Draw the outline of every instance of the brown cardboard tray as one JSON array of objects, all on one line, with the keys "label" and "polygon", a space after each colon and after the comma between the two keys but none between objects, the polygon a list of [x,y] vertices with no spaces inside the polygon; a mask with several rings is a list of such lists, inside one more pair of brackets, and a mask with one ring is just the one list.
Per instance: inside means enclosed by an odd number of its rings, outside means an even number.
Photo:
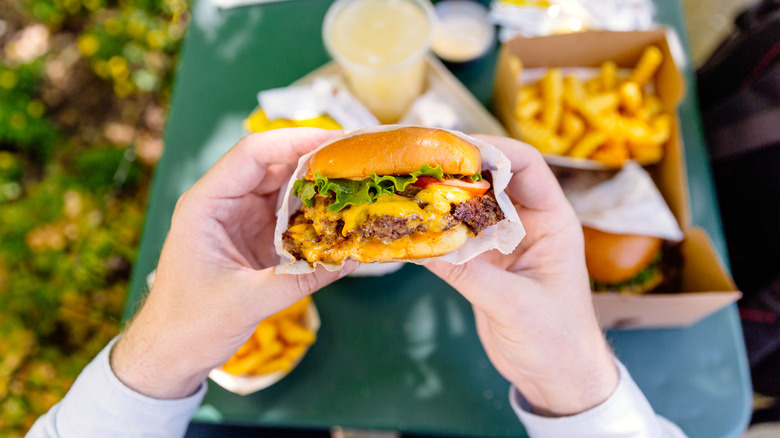
[{"label": "brown cardboard tray", "polygon": [[[606,328],[649,328],[686,326],[739,299],[741,295],[704,231],[692,226],[684,154],[679,121],[676,117],[672,132],[664,158],[659,163],[646,167],[685,234],[681,247],[683,263],[680,291],[676,293],[636,295],[594,294],[593,300],[601,325]],[[598,67],[603,61],[612,60],[620,67],[633,67],[647,45],[657,45],[664,55],[664,60],[659,68],[654,85],[656,92],[668,110],[675,111],[684,94],[684,81],[676,65],[664,28],[647,31],[621,32],[598,31],[533,38],[516,38],[502,46],[497,68],[493,99],[494,111],[512,137],[520,138],[513,116],[522,68],[567,67]]]}]

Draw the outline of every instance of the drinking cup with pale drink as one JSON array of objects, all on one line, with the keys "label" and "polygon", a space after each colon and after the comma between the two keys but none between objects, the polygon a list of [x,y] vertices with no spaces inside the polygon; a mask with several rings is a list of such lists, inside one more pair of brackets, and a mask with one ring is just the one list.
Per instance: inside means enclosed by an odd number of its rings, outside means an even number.
[{"label": "drinking cup with pale drink", "polygon": [[327,12],[323,26],[323,36],[326,48],[342,68],[349,87],[353,93],[382,123],[392,123],[398,121],[412,103],[425,89],[426,67],[425,56],[429,49],[433,38],[435,16],[429,0],[337,0]]}]

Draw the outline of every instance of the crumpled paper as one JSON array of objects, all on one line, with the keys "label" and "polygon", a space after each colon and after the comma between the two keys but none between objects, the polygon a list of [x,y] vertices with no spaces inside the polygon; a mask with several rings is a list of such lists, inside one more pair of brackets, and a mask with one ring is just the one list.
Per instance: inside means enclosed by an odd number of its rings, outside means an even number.
[{"label": "crumpled paper", "polygon": [[[507,219],[481,232],[479,236],[469,238],[461,248],[448,254],[435,258],[455,264],[461,264],[488,250],[496,249],[505,254],[511,253],[525,236],[525,231],[514,207],[505,190],[512,176],[511,163],[506,156],[492,145],[470,137],[458,131],[448,131],[453,134],[470,142],[479,148],[482,154],[482,170],[491,170],[493,178],[493,189],[498,203]],[[309,158],[319,150],[338,140],[355,135],[388,131],[405,127],[407,125],[382,125],[358,130],[326,142],[313,151],[303,156],[280,198],[281,205],[277,213],[277,220],[274,237],[275,248],[281,259],[275,273],[300,274],[314,272],[314,267],[304,260],[297,260],[282,248],[282,234],[288,229],[290,215],[301,208],[302,202],[292,194],[292,188],[295,181],[303,177],[308,167]],[[322,265],[329,271],[338,271],[343,265],[316,263]],[[422,265],[433,258],[422,258],[408,261]]]},{"label": "crumpled paper", "polygon": [[517,36],[532,37],[586,30],[603,30],[618,31],[645,30],[654,27],[655,6],[651,0],[534,0],[519,2],[513,0],[492,0],[491,5],[491,20],[500,27],[499,38],[503,43]]},{"label": "crumpled paper", "polygon": [[327,114],[346,130],[359,129],[368,126],[378,125],[379,121],[352,95],[346,87],[326,78],[316,78],[309,84],[288,86],[261,91],[257,96],[258,103],[269,119],[304,120]]},{"label": "crumpled paper", "polygon": [[650,176],[644,168],[635,162],[629,162],[617,174],[606,180],[597,182],[600,178],[591,172],[583,172],[568,174],[561,182],[566,195],[583,225],[603,231],[618,234],[632,234],[653,236],[672,241],[681,241],[684,235],[676,219]]}]

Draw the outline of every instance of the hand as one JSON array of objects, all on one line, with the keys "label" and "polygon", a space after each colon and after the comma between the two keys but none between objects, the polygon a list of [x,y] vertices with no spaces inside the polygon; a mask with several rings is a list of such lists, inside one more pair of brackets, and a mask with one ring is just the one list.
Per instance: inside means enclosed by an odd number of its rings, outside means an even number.
[{"label": "hand", "polygon": [[466,297],[473,305],[479,337],[491,361],[500,373],[517,387],[538,414],[549,416],[573,415],[596,406],[608,398],[617,386],[618,374],[605,339],[598,325],[592,304],[590,286],[585,262],[582,230],[578,220],[551,171],[537,151],[529,146],[507,138],[483,136],[482,139],[502,150],[510,158],[514,175],[507,190],[528,233],[513,254],[507,255],[492,251],[459,266],[439,261],[428,263],[427,267]]},{"label": "hand", "polygon": [[195,391],[211,369],[224,363],[251,335],[260,321],[348,273],[356,264],[337,272],[329,272],[320,267],[310,275],[276,275],[273,270],[279,259],[273,247],[273,238],[278,192],[291,176],[300,157],[341,132],[300,128],[279,130],[247,136],[230,150],[178,200],[173,216],[171,228],[162,250],[154,284],[144,305],[113,349],[111,360],[112,369],[121,381],[138,392],[157,398],[178,398],[188,396]]}]

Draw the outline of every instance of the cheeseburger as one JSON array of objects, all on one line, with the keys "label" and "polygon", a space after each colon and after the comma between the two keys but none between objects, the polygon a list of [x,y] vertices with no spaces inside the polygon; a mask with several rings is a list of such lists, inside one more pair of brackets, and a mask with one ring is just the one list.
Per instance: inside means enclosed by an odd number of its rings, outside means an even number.
[{"label": "cheeseburger", "polygon": [[489,170],[482,174],[482,157],[478,147],[461,137],[444,130],[412,127],[394,129],[349,136],[324,146],[309,157],[307,171],[292,185],[292,194],[302,202],[302,208],[290,216],[288,226],[281,236],[281,248],[297,260],[303,260],[312,265],[318,263],[337,265],[350,258],[364,263],[419,259],[440,256],[456,250],[472,238],[506,218],[494,195]]},{"label": "cheeseburger", "polygon": [[639,294],[659,290],[662,286],[674,287],[673,283],[679,275],[679,255],[673,246],[666,247],[663,239],[651,236],[610,233],[584,226],[585,257],[593,291],[600,292],[618,292],[626,294]]}]

